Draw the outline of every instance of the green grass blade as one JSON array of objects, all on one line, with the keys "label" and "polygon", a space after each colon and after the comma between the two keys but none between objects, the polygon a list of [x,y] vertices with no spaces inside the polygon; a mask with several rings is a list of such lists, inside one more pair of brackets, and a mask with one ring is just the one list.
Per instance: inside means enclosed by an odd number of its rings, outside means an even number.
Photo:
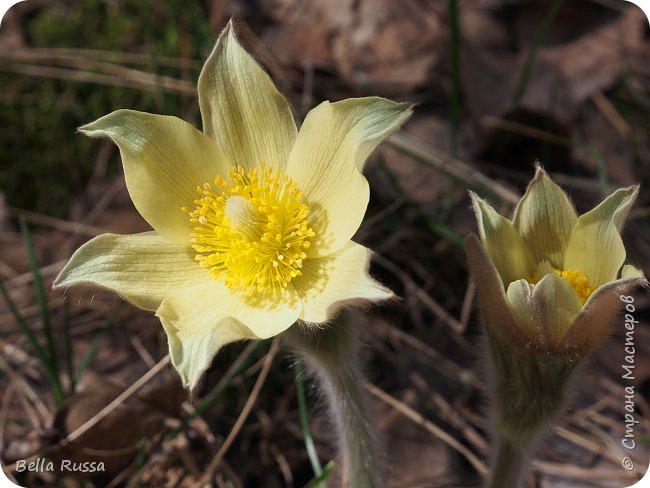
[{"label": "green grass blade", "polygon": [[235,378],[241,374],[252,364],[255,353],[265,350],[269,345],[268,341],[261,341],[251,345],[251,347],[245,351],[243,356],[239,363],[233,364],[227,373],[209,394],[196,406],[195,410],[188,419],[189,421],[202,413],[221,397],[221,396],[230,385]]},{"label": "green grass blade", "polygon": [[37,357],[43,369],[47,370],[50,366],[49,361],[29,326],[20,313],[17,308],[6,289],[2,281],[0,281],[0,293],[3,297],[23,334],[25,335],[34,353]]},{"label": "green grass blade", "polygon": [[[308,416],[303,378],[303,369],[300,361],[297,357],[293,363],[295,375],[295,381],[300,420],[302,430],[306,448],[310,462],[316,478],[320,477],[323,471],[309,427]],[[326,488],[323,483],[319,488]]]},{"label": "green grass blade", "polygon": [[53,338],[49,312],[47,305],[47,300],[41,278],[31,235],[25,219],[21,217],[19,221],[21,234],[27,250],[29,263],[32,275],[34,289],[42,327],[46,338],[49,356],[52,365],[56,367],[57,363],[55,343]]},{"label": "green grass blade", "polygon": [[540,26],[534,35],[530,49],[529,49],[517,83],[511,104],[511,111],[515,111],[518,108],[522,98],[525,93],[539,48],[542,42],[546,36],[549,28],[555,19],[566,0],[555,0],[549,9]]},{"label": "green grass blade", "polygon": [[64,294],[63,313],[64,336],[65,342],[66,364],[68,377],[70,380],[70,394],[73,394],[75,390],[75,384],[73,380],[74,375],[73,352],[73,343],[71,333],[71,327],[70,304],[68,297]]},{"label": "green grass blade", "polygon": [[147,439],[143,438],[138,442],[138,446],[135,459],[133,464],[135,469],[135,472],[133,476],[136,481],[135,488],[140,488],[145,487],[140,478],[142,470],[146,463],[147,459]]},{"label": "green grass blade", "polygon": [[226,373],[212,390],[196,406],[193,411],[182,419],[182,426],[171,430],[166,436],[166,440],[173,439],[192,420],[200,415],[210,407],[226,392],[232,381],[246,370],[252,363],[257,354],[268,348],[269,341],[259,341],[255,343],[251,342],[244,350],[236,362],[232,364]]},{"label": "green grass blade", "polygon": [[48,364],[47,371],[55,398],[57,405],[62,404],[64,399],[63,389],[58,374],[58,364],[56,350],[56,345],[54,341],[45,291],[43,285],[30,232],[25,219],[22,216],[19,220],[20,231],[27,250],[29,264],[31,270],[35,295],[38,307],[41,324],[47,345],[48,355],[47,354]]},{"label": "green grass blade", "polygon": [[426,218],[427,224],[430,229],[441,237],[457,247],[462,249],[464,246],[464,240],[462,236],[456,232],[450,227],[432,217]]},{"label": "green grass blade", "polygon": [[316,488],[325,483],[328,478],[332,472],[334,467],[334,460],[328,462],[326,466],[323,468],[323,472],[318,476],[308,483],[304,488]]},{"label": "green grass blade", "polygon": [[113,324],[117,315],[122,308],[120,305],[113,313],[102,327],[94,338],[92,343],[90,344],[90,348],[82,360],[77,370],[70,379],[72,386],[73,391],[82,375],[86,370],[97,353],[97,351],[104,338]]}]

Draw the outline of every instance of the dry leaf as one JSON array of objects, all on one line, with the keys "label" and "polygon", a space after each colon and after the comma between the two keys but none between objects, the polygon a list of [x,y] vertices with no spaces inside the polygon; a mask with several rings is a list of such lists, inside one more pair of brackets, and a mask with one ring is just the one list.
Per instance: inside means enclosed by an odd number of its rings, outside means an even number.
[{"label": "dry leaf", "polygon": [[[89,430],[68,445],[49,454],[54,461],[69,460],[74,463],[93,462],[103,462],[105,467],[104,473],[116,473],[132,462],[138,450],[141,440],[151,438],[162,431],[165,419],[171,414],[178,414],[183,396],[171,394],[172,390],[180,388],[180,384],[176,381],[176,385],[168,384],[152,389],[142,397],[138,396],[131,397],[118,406]],[[57,413],[54,422],[55,438],[53,443],[57,443],[86,423],[118,396],[124,390],[100,375],[89,372],[85,372],[79,392],[69,398]]]}]

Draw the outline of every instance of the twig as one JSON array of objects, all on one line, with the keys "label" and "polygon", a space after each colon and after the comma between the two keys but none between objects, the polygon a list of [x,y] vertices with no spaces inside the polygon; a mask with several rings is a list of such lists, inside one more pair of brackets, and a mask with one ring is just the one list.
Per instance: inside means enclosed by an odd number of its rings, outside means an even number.
[{"label": "twig", "polygon": [[170,361],[169,354],[164,357],[152,368],[96,414],[83,424],[65,437],[56,447],[60,448],[64,447],[79,438],[107,416],[134,394],[150,380],[160,372]]},{"label": "twig", "polygon": [[11,397],[13,396],[15,387],[13,383],[10,383],[5,392],[2,398],[2,402],[0,405],[0,452],[4,452],[4,436],[9,407],[11,403]]},{"label": "twig", "polygon": [[[12,289],[28,283],[33,280],[32,272],[28,272],[23,274],[16,276],[10,279],[5,282],[7,288]],[[67,261],[68,260],[61,260],[42,267],[39,270],[41,277],[53,275],[59,272],[63,267]]]},{"label": "twig", "polygon": [[166,91],[188,95],[196,95],[196,88],[192,83],[167,77],[157,77],[150,73],[140,71],[136,77],[132,72],[136,70],[126,70],[124,74],[121,69],[116,73],[105,74],[81,69],[75,69],[29,64],[12,61],[6,61],[0,64],[0,71],[15,73],[30,76],[61,79],[82,82],[87,82],[110,86],[125,87],[138,89],[156,87],[161,87]]},{"label": "twig", "polygon": [[469,322],[471,315],[472,307],[476,290],[474,284],[470,282],[467,287],[463,302],[459,319],[459,322],[463,328],[462,327],[461,333],[465,331]]},{"label": "twig", "polygon": [[460,453],[479,473],[483,475],[487,474],[487,467],[476,455],[442,429],[407,405],[372,384],[366,383],[365,387],[371,394],[400,412],[407,418],[426,430]]},{"label": "twig", "polygon": [[[129,52],[94,49],[64,48],[42,48],[29,48],[14,50],[11,52],[1,51],[1,57],[11,57],[15,59],[28,58],[33,58],[42,59],[47,61],[61,59],[74,59],[80,62],[86,62],[90,59],[94,60],[98,59],[107,62],[112,62],[113,59],[120,63],[141,64],[150,65],[152,61],[152,55],[148,53],[135,53]],[[187,69],[195,69],[200,68],[201,62],[195,59],[165,56],[156,56],[156,61],[158,65]]]},{"label": "twig", "polygon": [[461,381],[464,383],[468,383],[476,388],[481,388],[481,383],[473,373],[472,371],[464,369],[451,360],[420,340],[396,327],[377,322],[378,326],[382,327],[390,334],[414,349],[428,356],[435,365],[438,371],[454,381]]},{"label": "twig", "polygon": [[630,135],[631,131],[631,127],[616,109],[609,99],[600,91],[597,91],[592,94],[591,98],[593,102],[623,139],[627,139]]},{"label": "twig", "polygon": [[592,485],[595,479],[600,481],[599,486],[608,486],[605,481],[611,481],[619,483],[624,482],[626,483],[634,480],[632,473],[619,468],[615,470],[611,469],[599,469],[592,467],[584,468],[570,464],[556,463],[546,461],[536,460],[531,464],[534,470],[550,475],[582,480]]},{"label": "twig", "polygon": [[7,214],[12,217],[23,217],[28,221],[40,225],[51,227],[59,230],[63,230],[75,233],[79,233],[91,236],[96,236],[108,232],[107,230],[101,228],[88,225],[78,222],[73,222],[26,210],[11,207],[7,207]]},{"label": "twig", "polygon": [[442,171],[451,177],[482,193],[489,192],[503,201],[513,205],[519,201],[519,195],[497,182],[485,176],[470,165],[456,157],[452,157],[411,135],[401,131],[388,138],[387,143],[407,153],[418,160]]},{"label": "twig", "polygon": [[414,291],[419,300],[436,316],[450,327],[455,332],[460,333],[465,328],[439,304],[420,287],[403,271],[394,263],[378,254],[374,254],[373,258],[377,263],[397,276]]},{"label": "twig", "polygon": [[20,397],[25,410],[29,417],[35,429],[38,430],[42,429],[43,424],[46,419],[50,418],[52,414],[34,391],[24,379],[16,374],[11,365],[6,362],[4,358],[0,355],[0,367],[5,371],[14,387],[18,391],[22,393]]},{"label": "twig", "polygon": [[206,469],[205,473],[196,486],[202,486],[207,483],[214,477],[214,472],[218,467],[226,453],[237,436],[248,416],[254,404],[265,381],[275,356],[279,347],[279,342],[276,337],[273,341],[264,361],[262,368],[247,400],[240,414],[227,437],[224,441],[217,453]]},{"label": "twig", "polygon": [[[105,210],[122,189],[123,180],[121,178],[117,178],[112,183],[92,209],[83,220],[81,224],[86,225],[96,220]],[[63,255],[70,255],[76,243],[76,238],[77,234],[73,233],[64,244],[61,251]]]},{"label": "twig", "polygon": [[131,343],[133,347],[141,358],[149,368],[153,367],[155,365],[155,361],[151,355],[142,343],[142,342],[137,335],[128,334],[128,338]]},{"label": "twig", "polygon": [[453,407],[449,403],[444,397],[435,391],[431,391],[430,385],[421,375],[415,372],[410,372],[409,377],[410,381],[423,393],[431,398],[441,418],[452,427],[461,433],[466,440],[475,448],[480,452],[484,453],[487,452],[488,444],[483,436],[473,427],[469,421],[459,414],[459,410]]}]

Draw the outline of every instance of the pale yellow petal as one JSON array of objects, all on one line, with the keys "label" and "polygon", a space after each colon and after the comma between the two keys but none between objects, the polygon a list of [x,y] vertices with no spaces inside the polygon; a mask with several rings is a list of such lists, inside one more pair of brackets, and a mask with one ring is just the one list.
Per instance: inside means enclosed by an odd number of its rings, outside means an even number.
[{"label": "pale yellow petal", "polygon": [[479,306],[483,324],[487,327],[490,334],[494,334],[507,341],[515,347],[527,348],[530,344],[530,340],[522,327],[515,318],[512,309],[508,303],[502,282],[491,260],[486,253],[484,247],[474,235],[468,235],[465,240],[465,248],[471,277],[476,287]]},{"label": "pale yellow petal", "polygon": [[623,333],[627,332],[625,324],[627,319],[632,319],[628,322],[633,328],[636,324],[632,321],[638,319],[634,313],[626,315],[619,313],[630,303],[634,304],[634,297],[631,293],[633,289],[641,286],[648,287],[648,281],[634,267],[624,267],[625,277],[605,284],[596,290],[590,297],[581,312],[556,348],[556,353],[566,355],[571,358],[578,358],[583,357],[602,343],[613,330]]},{"label": "pale yellow petal", "polygon": [[237,321],[229,319],[224,319],[213,327],[206,330],[205,334],[186,337],[181,337],[176,322],[161,315],[160,319],[167,336],[172,364],[180,375],[185,386],[191,389],[195,387],[205,372],[210,366],[217,352],[226,344],[255,336],[247,328]]},{"label": "pale yellow petal", "polygon": [[269,338],[282,332],[292,325],[298,318],[301,307],[300,301],[294,297],[287,297],[287,301],[267,306],[257,306],[243,299],[239,292],[230,290],[222,282],[212,281],[190,288],[185,288],[165,298],[155,314],[173,324],[180,339],[206,335],[218,324],[225,319],[236,320],[249,331],[251,335],[243,338]]},{"label": "pale yellow petal", "polygon": [[515,280],[532,278],[536,269],[536,265],[528,249],[510,220],[500,215],[486,202],[470,191],[474,209],[478,223],[479,234],[487,252],[500,275],[505,288]]},{"label": "pale yellow petal", "polygon": [[538,167],[535,176],[529,185],[524,195],[517,205],[513,219],[513,223],[530,252],[535,262],[547,260],[556,268],[562,268],[564,255],[568,242],[570,234],[577,220],[577,216],[572,204],[564,191],[552,181],[542,168]]},{"label": "pale yellow petal", "polygon": [[70,259],[55,281],[54,287],[67,287],[84,283],[92,283],[114,291],[138,307],[152,311],[156,310],[163,299],[183,288],[197,285],[212,279],[207,271],[200,268],[193,258],[195,254],[187,247],[172,242],[153,232],[131,235],[104,234],[93,239],[81,246]]},{"label": "pale yellow petal", "polygon": [[221,34],[213,50],[202,69],[198,83],[199,102],[202,116],[204,132],[217,142],[232,162],[245,168],[255,167],[265,163],[281,169],[285,168],[297,131],[290,108],[285,98],[278,91],[269,77],[250,55],[242,47],[237,40],[231,20]]},{"label": "pale yellow petal", "polygon": [[511,309],[516,320],[521,328],[532,342],[536,342],[543,333],[539,325],[539,317],[536,317],[536,312],[532,296],[533,286],[529,284],[526,280],[522,279],[510,283],[507,289],[506,295]]},{"label": "pale yellow petal", "polygon": [[206,182],[212,182],[217,175],[226,175],[229,164],[218,146],[206,136],[189,124],[178,118],[128,110],[118,110],[78,129],[90,137],[110,137],[118,146],[121,154],[127,188],[136,208],[145,220],[162,236],[179,243],[189,243],[190,227],[189,217],[181,208],[193,208],[193,201],[197,198],[196,187]]},{"label": "pale yellow petal", "polygon": [[317,234],[314,240],[313,252],[321,256],[333,253],[352,237],[357,230],[365,213],[369,197],[368,183],[361,171],[368,156],[382,140],[395,131],[411,114],[411,106],[376,97],[358,99],[349,99],[334,103],[324,102],[309,112],[301,128],[290,156],[287,173],[298,185],[309,207],[312,226]]},{"label": "pale yellow petal", "polygon": [[616,279],[626,256],[625,247],[619,233],[627,214],[638,194],[638,186],[634,186],[617,190],[592,210],[580,216],[572,232],[564,261],[564,269],[570,269],[581,270],[588,278],[592,286],[597,287],[603,284]]},{"label": "pale yellow petal", "polygon": [[361,302],[384,300],[393,296],[391,292],[372,279],[368,273],[371,251],[363,246],[350,241],[340,251],[330,256],[305,260],[301,276],[295,278],[292,282],[303,303],[303,309],[299,319],[303,321],[313,323],[324,323],[332,320],[337,311],[344,306]]},{"label": "pale yellow petal", "polygon": [[564,279],[554,274],[547,274],[534,286],[533,299],[536,315],[539,319],[548,346],[552,348],[559,344],[578,316],[582,308],[582,303],[573,287]]},{"label": "pale yellow petal", "polygon": [[631,265],[624,265],[621,271],[620,279],[635,278],[644,278],[644,274],[643,271]]}]

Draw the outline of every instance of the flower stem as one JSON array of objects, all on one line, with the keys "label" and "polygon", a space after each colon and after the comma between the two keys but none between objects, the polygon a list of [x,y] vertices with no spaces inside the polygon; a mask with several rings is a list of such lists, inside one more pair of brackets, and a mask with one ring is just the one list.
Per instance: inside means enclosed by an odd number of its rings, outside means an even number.
[{"label": "flower stem", "polygon": [[490,488],[501,488],[506,487],[515,488],[519,487],[525,475],[530,454],[530,450],[527,446],[513,443],[505,439],[500,439],[497,451],[490,474],[490,478],[487,487]]},{"label": "flower stem", "polygon": [[356,332],[342,318],[324,328],[315,329],[301,324],[295,324],[287,333],[287,338],[306,364],[310,373],[317,378],[336,428],[340,453],[342,457],[348,486],[356,488],[377,488],[381,486],[376,443],[373,429],[367,417],[364,395],[362,390],[363,380],[358,361]]},{"label": "flower stem", "polygon": [[491,362],[489,382],[491,401],[493,438],[497,447],[496,455],[492,461],[487,488],[519,488],[525,477],[529,462],[541,440],[562,413],[572,390],[569,386],[579,362],[555,357],[530,350],[518,350],[488,331],[487,338],[489,353],[487,357]]}]

